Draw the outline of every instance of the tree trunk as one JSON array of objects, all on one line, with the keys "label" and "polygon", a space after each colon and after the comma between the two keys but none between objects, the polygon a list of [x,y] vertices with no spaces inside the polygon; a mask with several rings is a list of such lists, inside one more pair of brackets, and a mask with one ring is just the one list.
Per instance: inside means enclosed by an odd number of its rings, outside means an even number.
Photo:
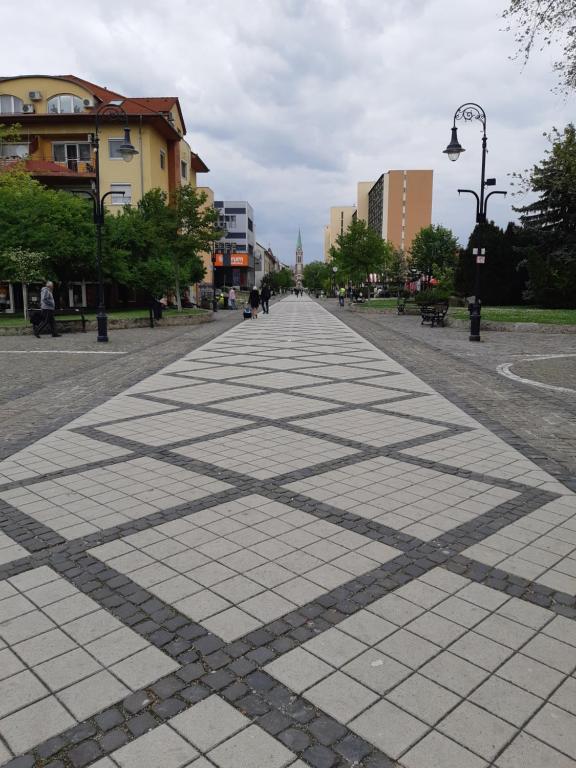
[{"label": "tree trunk", "polygon": [[23,282],[22,284],[23,300],[23,308],[24,318],[25,324],[28,320],[28,291],[27,284]]},{"label": "tree trunk", "polygon": [[175,287],[176,299],[177,311],[182,312],[182,307],[180,291],[180,285],[179,266],[176,261],[174,266],[175,280]]}]

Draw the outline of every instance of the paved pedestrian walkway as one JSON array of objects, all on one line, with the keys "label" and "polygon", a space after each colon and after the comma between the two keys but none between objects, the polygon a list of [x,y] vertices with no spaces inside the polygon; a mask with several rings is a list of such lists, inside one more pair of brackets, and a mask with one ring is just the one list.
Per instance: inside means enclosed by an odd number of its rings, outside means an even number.
[{"label": "paved pedestrian walkway", "polygon": [[0,462],[0,764],[18,768],[184,768],[383,767],[426,768],[565,768],[576,765],[576,499],[571,491],[308,298],[289,298],[272,307],[270,315],[239,325],[53,433]]}]

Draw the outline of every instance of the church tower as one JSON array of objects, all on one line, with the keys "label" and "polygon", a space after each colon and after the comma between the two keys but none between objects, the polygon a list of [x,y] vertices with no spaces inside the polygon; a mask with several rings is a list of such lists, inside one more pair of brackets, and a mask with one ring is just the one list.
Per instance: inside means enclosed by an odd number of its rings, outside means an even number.
[{"label": "church tower", "polygon": [[294,271],[296,287],[300,288],[302,287],[303,271],[303,252],[301,234],[299,229],[296,250],[296,258],[295,271]]}]

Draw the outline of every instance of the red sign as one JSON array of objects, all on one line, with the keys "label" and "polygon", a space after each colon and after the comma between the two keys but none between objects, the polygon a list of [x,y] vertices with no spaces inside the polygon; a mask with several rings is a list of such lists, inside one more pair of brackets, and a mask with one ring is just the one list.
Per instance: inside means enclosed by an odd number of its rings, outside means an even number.
[{"label": "red sign", "polygon": [[[229,255],[229,262],[228,259],[228,255],[226,255],[226,265],[233,267],[249,267],[249,254],[233,253]],[[216,261],[215,263],[216,267],[221,267],[225,266],[225,256],[221,253],[216,253]]]}]

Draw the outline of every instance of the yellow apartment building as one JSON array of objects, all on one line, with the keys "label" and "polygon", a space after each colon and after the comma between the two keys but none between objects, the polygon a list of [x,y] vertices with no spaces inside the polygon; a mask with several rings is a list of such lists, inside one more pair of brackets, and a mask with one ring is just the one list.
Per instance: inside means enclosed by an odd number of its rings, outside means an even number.
[{"label": "yellow apartment building", "polygon": [[[23,162],[27,171],[44,185],[76,192],[92,190],[96,175],[95,150],[92,141],[98,120],[100,184],[101,195],[111,192],[104,202],[110,212],[119,212],[124,205],[135,204],[151,189],[160,188],[169,195],[179,186],[189,184],[196,187],[198,174],[207,173],[209,169],[185,141],[186,128],[178,97],[129,97],[75,76],[22,75],[14,77],[0,77],[0,125],[18,126],[18,139],[0,143],[0,170],[16,162]],[[95,300],[95,287],[83,283],[70,287],[70,306],[92,305]],[[118,150],[123,141],[125,124],[130,130],[130,140],[138,153],[129,164],[124,162]],[[9,294],[8,311],[14,311],[13,287],[4,285],[3,292]],[[107,106],[125,112],[114,117],[106,115]]]},{"label": "yellow apartment building", "polygon": [[330,252],[330,248],[336,244],[338,236],[346,231],[356,212],[356,206],[335,206],[330,208],[330,223],[324,230],[324,261],[328,263],[331,259]]},{"label": "yellow apartment building", "polygon": [[5,165],[15,158],[23,159],[28,171],[45,185],[74,190],[90,189],[95,175],[94,151],[90,139],[95,130],[97,112],[107,105],[117,106],[126,112],[132,143],[138,152],[131,163],[124,163],[118,151],[123,139],[124,120],[100,114],[99,119],[101,192],[124,192],[124,195],[111,195],[107,200],[109,208],[137,203],[146,192],[157,187],[169,193],[182,184],[196,185],[196,176],[209,170],[197,154],[193,152],[184,139],[186,129],[178,97],[128,97],[72,75],[58,76],[35,75],[0,78],[0,123],[7,126],[19,124],[19,141],[0,144],[0,157]]}]

